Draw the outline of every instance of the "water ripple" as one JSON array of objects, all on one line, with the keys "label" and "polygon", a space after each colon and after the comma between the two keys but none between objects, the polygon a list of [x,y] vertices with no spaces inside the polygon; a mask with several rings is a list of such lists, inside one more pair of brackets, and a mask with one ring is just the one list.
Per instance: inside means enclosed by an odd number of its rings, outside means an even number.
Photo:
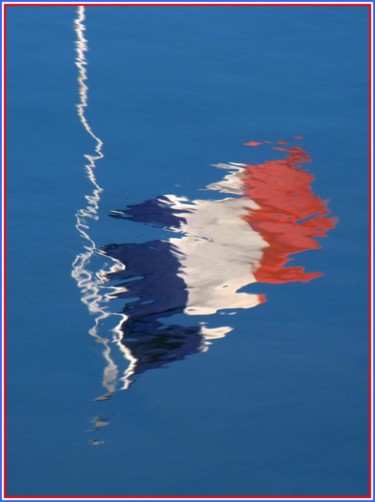
[{"label": "water ripple", "polygon": [[[74,24],[76,36],[76,65],[78,69],[79,100],[77,114],[84,129],[94,142],[94,153],[84,155],[86,162],[84,169],[92,187],[91,193],[85,195],[86,206],[76,212],[76,228],[84,243],[84,250],[76,256],[72,266],[72,274],[81,292],[82,301],[94,317],[94,324],[88,333],[102,346],[105,364],[102,381],[105,392],[95,400],[107,400],[119,386],[127,390],[137,375],[149,370],[162,367],[190,355],[208,350],[212,340],[224,338],[234,327],[220,324],[218,314],[234,315],[240,309],[250,309],[264,303],[267,299],[261,290],[261,283],[279,284],[294,281],[307,282],[320,276],[322,272],[308,272],[301,266],[288,266],[293,254],[322,247],[317,239],[335,226],[335,219],[329,216],[327,203],[314,194],[311,185],[315,178],[301,165],[312,161],[301,146],[288,146],[288,142],[248,141],[246,146],[269,148],[280,151],[285,157],[254,165],[234,162],[218,164],[214,167],[225,171],[223,178],[206,186],[206,192],[216,192],[216,197],[192,200],[172,194],[164,195],[110,212],[111,217],[154,226],[170,232],[170,237],[141,243],[124,242],[98,246],[91,236],[91,224],[99,219],[99,208],[102,189],[95,175],[97,164],[103,157],[103,142],[93,131],[86,114],[88,105],[87,42],[85,35],[85,7],[79,6]],[[112,352],[115,344],[125,360],[125,369],[120,369]],[[103,267],[94,267],[93,260],[97,255],[109,259]],[[113,306],[115,300],[123,302],[123,309],[118,313]],[[107,336],[99,335],[101,329]]]},{"label": "water ripple", "polygon": [[[88,77],[86,68],[88,64],[86,57],[88,49],[87,41],[84,34],[86,29],[85,24],[85,7],[78,6],[74,26],[76,37],[76,58],[75,62],[78,72],[79,102],[76,107],[79,119],[85,131],[94,141],[94,153],[84,155],[87,162],[84,166],[85,172],[91,184],[92,189],[91,193],[85,195],[86,206],[76,211],[76,228],[84,243],[84,250],[75,257],[72,266],[72,276],[76,281],[81,293],[81,299],[94,317],[94,324],[89,331],[89,335],[104,347],[102,352],[105,363],[102,382],[106,394],[98,396],[97,400],[108,399],[116,389],[118,374],[118,369],[111,354],[111,338],[100,336],[99,332],[100,324],[114,315],[105,310],[105,296],[108,292],[104,286],[105,280],[101,272],[97,274],[91,263],[93,258],[101,253],[91,235],[91,221],[99,221],[99,209],[101,194],[104,190],[98,183],[95,172],[98,162],[104,157],[103,150],[103,141],[94,133],[86,115],[88,104]],[[122,270],[123,266],[112,259],[112,271]]]},{"label": "water ripple", "polygon": [[[133,358],[132,369],[126,374],[127,387],[131,378],[150,369],[164,366],[194,353],[205,351],[213,339],[221,338],[232,330],[231,326],[209,326],[205,320],[187,321],[192,316],[207,316],[228,311],[232,316],[239,309],[249,309],[264,303],[266,299],[257,283],[279,284],[294,281],[307,282],[320,276],[322,272],[308,272],[301,266],[288,266],[293,254],[322,247],[316,238],[326,236],[327,231],[334,228],[337,219],[330,217],[326,202],[313,193],[311,185],[315,178],[301,165],[311,161],[307,153],[299,146],[268,146],[276,150],[285,152],[287,157],[255,165],[239,163],[217,164],[217,168],[227,171],[222,179],[207,186],[207,190],[224,194],[220,200],[208,199],[191,200],[171,194],[159,196],[151,200],[112,211],[110,216],[159,227],[172,232],[169,238],[140,243],[122,243],[103,246],[103,252],[122,264],[123,268],[105,275],[117,288],[108,298],[125,300],[122,312],[126,317],[118,327],[122,344]],[[249,142],[248,147],[261,146],[262,142]],[[178,324],[172,321],[179,316]],[[286,145],[283,140],[277,145]]]}]

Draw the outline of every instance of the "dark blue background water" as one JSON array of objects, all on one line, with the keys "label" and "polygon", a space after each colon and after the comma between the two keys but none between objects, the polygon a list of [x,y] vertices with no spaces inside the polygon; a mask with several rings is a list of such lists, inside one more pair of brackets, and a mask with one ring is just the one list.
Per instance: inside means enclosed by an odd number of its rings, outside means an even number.
[{"label": "dark blue background water", "polygon": [[[165,369],[145,372],[128,391],[115,393],[109,401],[93,402],[100,393],[103,368],[102,348],[87,332],[93,324],[71,274],[71,264],[84,245],[75,227],[75,212],[85,205],[84,195],[92,190],[83,171],[85,153],[93,153],[93,142],[79,121],[75,106],[79,100],[74,45],[74,7],[7,7],[8,240],[7,420],[7,489],[9,495],[365,495],[367,491],[367,11],[366,7],[86,8],[89,103],[86,117],[103,142],[104,157],[97,166],[97,180],[103,188],[99,221],[92,224],[91,234],[98,246],[114,242],[135,242],[154,238],[152,229],[107,217],[110,211],[169,192],[197,199],[198,189],[218,179],[218,173],[208,165],[219,162],[264,162],[265,150],[245,148],[244,141],[289,139],[300,134],[305,137],[303,145],[314,161],[308,167],[315,177],[314,191],[329,204],[339,223],[323,242],[323,250],[296,255],[296,262],[326,275],[307,284],[257,285],[257,292],[268,294],[268,303],[229,318],[234,330],[224,339],[215,341],[207,353],[194,355]],[[89,421],[98,415],[111,423],[93,435]],[[97,447],[89,444],[91,439],[105,442]]]}]

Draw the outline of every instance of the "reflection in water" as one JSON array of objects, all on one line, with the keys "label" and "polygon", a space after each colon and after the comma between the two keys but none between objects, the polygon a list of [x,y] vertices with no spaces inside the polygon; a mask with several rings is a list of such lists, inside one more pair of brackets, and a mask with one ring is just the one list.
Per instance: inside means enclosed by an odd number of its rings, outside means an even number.
[{"label": "reflection in water", "polygon": [[[90,264],[92,260],[99,252],[95,243],[90,234],[90,221],[99,219],[98,213],[101,194],[103,190],[98,184],[95,174],[96,163],[103,158],[102,148],[104,143],[93,131],[87,119],[86,112],[88,106],[87,63],[86,57],[87,47],[87,41],[84,36],[85,28],[85,8],[81,6],[77,8],[76,18],[74,22],[76,37],[76,58],[75,62],[78,69],[79,101],[77,105],[77,111],[79,119],[87,133],[95,141],[94,153],[85,155],[86,162],[85,171],[91,184],[91,193],[84,196],[87,202],[85,207],[76,212],[76,227],[84,243],[84,251],[77,255],[72,265],[72,275],[76,281],[81,292],[82,301],[94,317],[94,325],[88,332],[99,343],[103,346],[103,355],[105,362],[105,366],[102,383],[106,393],[98,398],[98,400],[108,399],[115,390],[118,373],[118,369],[111,356],[110,339],[101,337],[98,332],[100,323],[112,315],[106,312],[102,306],[105,301],[105,296],[101,287],[103,280],[90,269]],[[113,269],[122,268],[121,264],[114,263]]]},{"label": "reflection in water", "polygon": [[[311,184],[315,178],[300,166],[311,160],[301,147],[287,147],[286,141],[280,141],[272,148],[285,152],[286,158],[253,165],[232,163],[215,165],[226,172],[223,179],[207,186],[207,190],[216,192],[216,199],[191,200],[173,195],[166,195],[110,213],[112,217],[155,226],[171,232],[169,238],[140,243],[109,244],[99,249],[91,235],[91,223],[99,219],[99,204],[102,191],[95,174],[96,165],[103,157],[103,142],[93,131],[87,119],[88,96],[85,27],[85,7],[77,8],[75,23],[76,43],[76,65],[78,69],[79,99],[77,114],[84,129],[94,142],[94,152],[86,155],[85,171],[91,184],[91,192],[85,196],[86,206],[76,212],[76,227],[84,243],[84,250],[74,259],[72,274],[81,292],[82,301],[94,317],[94,325],[88,332],[103,348],[105,367],[102,382],[105,393],[96,400],[107,400],[122,381],[122,389],[127,389],[136,375],[154,368],[159,368],[192,354],[207,350],[212,340],[224,337],[233,329],[229,326],[208,326],[205,316],[221,313],[234,314],[240,309],[249,309],[266,301],[257,283],[284,283],[292,281],[309,281],[323,274],[317,272],[306,272],[303,267],[286,266],[294,253],[320,248],[317,237],[323,237],[336,223],[329,215],[326,203],[312,193]],[[121,378],[111,349],[115,343],[128,364]],[[109,271],[105,266],[95,274],[94,257],[107,257],[112,262]],[[91,431],[97,431],[109,424],[106,418],[94,417]],[[107,306],[116,298],[125,302],[122,312],[112,312]],[[262,143],[249,140],[248,147],[260,147]],[[108,338],[99,335],[99,329],[111,334]],[[89,443],[99,446],[103,442],[95,438]],[[114,326],[110,327],[107,320],[113,320]],[[213,316],[214,323],[220,317]]]},{"label": "reflection in water", "polygon": [[[206,189],[224,194],[221,199],[190,200],[172,195],[161,196],[143,203],[112,212],[111,217],[157,226],[172,232],[170,238],[142,243],[111,244],[103,247],[103,253],[123,264],[123,268],[106,274],[106,278],[116,284],[117,290],[108,298],[125,300],[123,311],[125,317],[118,326],[124,351],[134,359],[125,376],[125,388],[129,385],[132,376],[182,359],[188,355],[206,350],[212,339],[224,337],[232,328],[228,326],[210,327],[203,321],[188,323],[189,316],[208,316],[227,309],[231,315],[238,309],[252,308],[264,302],[266,297],[258,292],[247,292],[242,289],[256,283],[284,283],[292,281],[309,281],[323,274],[316,272],[306,272],[303,267],[286,266],[292,254],[321,247],[316,238],[325,236],[327,231],[334,227],[336,221],[328,216],[327,204],[312,192],[311,184],[314,179],[301,165],[311,160],[301,147],[272,147],[287,153],[286,159],[268,161],[263,164],[253,165],[232,163],[215,165],[228,172],[221,181],[208,185]],[[249,142],[247,146],[260,146],[260,142]]]}]

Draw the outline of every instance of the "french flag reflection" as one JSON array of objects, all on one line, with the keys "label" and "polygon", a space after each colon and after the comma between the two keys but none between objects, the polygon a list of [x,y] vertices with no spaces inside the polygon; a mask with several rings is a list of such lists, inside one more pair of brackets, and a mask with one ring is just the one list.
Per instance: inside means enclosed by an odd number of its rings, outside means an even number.
[{"label": "french flag reflection", "polygon": [[[220,199],[191,200],[173,195],[166,195],[111,213],[113,217],[148,224],[170,230],[172,235],[166,240],[157,240],[141,243],[110,244],[102,248],[105,253],[123,264],[124,268],[108,275],[108,279],[116,282],[116,298],[125,299],[124,309],[125,319],[121,326],[122,343],[133,359],[132,375],[165,365],[206,349],[212,339],[223,337],[232,329],[228,326],[210,328],[203,320],[187,316],[209,316],[225,310],[249,309],[262,303],[266,300],[254,283],[283,283],[293,281],[309,281],[320,276],[321,272],[306,272],[303,267],[286,266],[291,256],[302,251],[321,248],[316,237],[323,237],[335,224],[335,219],[328,216],[329,211],[325,202],[312,192],[311,184],[315,178],[300,166],[311,160],[301,147],[272,147],[285,152],[286,158],[255,165],[228,163],[215,166],[226,171],[222,180],[206,187],[222,194]],[[253,284],[254,293],[241,291],[244,287]],[[261,144],[249,142],[249,147]]]}]

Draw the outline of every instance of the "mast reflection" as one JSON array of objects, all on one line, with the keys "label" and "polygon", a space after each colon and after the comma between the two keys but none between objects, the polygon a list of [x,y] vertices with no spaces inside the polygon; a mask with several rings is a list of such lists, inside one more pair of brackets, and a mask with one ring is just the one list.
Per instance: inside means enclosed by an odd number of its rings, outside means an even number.
[{"label": "mast reflection", "polygon": [[[326,202],[313,193],[311,185],[314,179],[301,165],[311,160],[301,147],[271,147],[286,153],[286,158],[268,161],[257,165],[229,163],[215,166],[228,172],[221,181],[208,185],[206,189],[224,194],[221,199],[190,200],[172,195],[167,195],[111,212],[112,217],[155,226],[171,232],[170,238],[140,243],[109,244],[101,250],[108,256],[123,264],[123,268],[105,275],[118,289],[109,298],[124,299],[123,318],[118,327],[122,347],[133,359],[123,379],[126,389],[135,376],[150,369],[159,368],[192,354],[207,350],[212,340],[223,337],[233,329],[229,326],[209,327],[205,321],[189,316],[208,316],[227,310],[232,314],[238,310],[252,308],[266,301],[258,283],[284,283],[294,281],[306,282],[321,276],[322,272],[306,272],[303,267],[286,266],[291,255],[321,247],[316,237],[324,237],[335,225],[335,219],[330,217]],[[244,292],[243,288],[251,286],[260,292]],[[260,142],[249,142],[248,146],[260,146]]]},{"label": "mast reflection", "polygon": [[[74,26],[76,37],[76,58],[75,63],[78,70],[78,80],[79,102],[76,106],[78,117],[84,129],[94,142],[94,153],[84,155],[86,162],[84,168],[91,185],[91,192],[85,195],[86,206],[78,210],[75,215],[76,221],[76,228],[84,243],[84,250],[76,256],[72,264],[72,276],[76,281],[81,293],[81,299],[94,317],[94,324],[89,331],[90,336],[103,346],[102,352],[105,363],[102,380],[105,391],[97,400],[107,399],[112,395],[116,388],[118,369],[112,358],[111,351],[110,339],[99,335],[99,324],[112,315],[104,310],[105,296],[102,285],[103,281],[100,275],[94,272],[91,261],[101,252],[91,236],[91,223],[99,219],[99,207],[101,195],[103,189],[98,183],[95,172],[98,163],[103,157],[103,142],[94,132],[87,118],[86,112],[88,105],[87,64],[86,53],[88,49],[85,34],[85,7],[79,6],[76,12],[76,17],[74,21]],[[114,264],[113,268],[121,268],[121,264]]]}]

